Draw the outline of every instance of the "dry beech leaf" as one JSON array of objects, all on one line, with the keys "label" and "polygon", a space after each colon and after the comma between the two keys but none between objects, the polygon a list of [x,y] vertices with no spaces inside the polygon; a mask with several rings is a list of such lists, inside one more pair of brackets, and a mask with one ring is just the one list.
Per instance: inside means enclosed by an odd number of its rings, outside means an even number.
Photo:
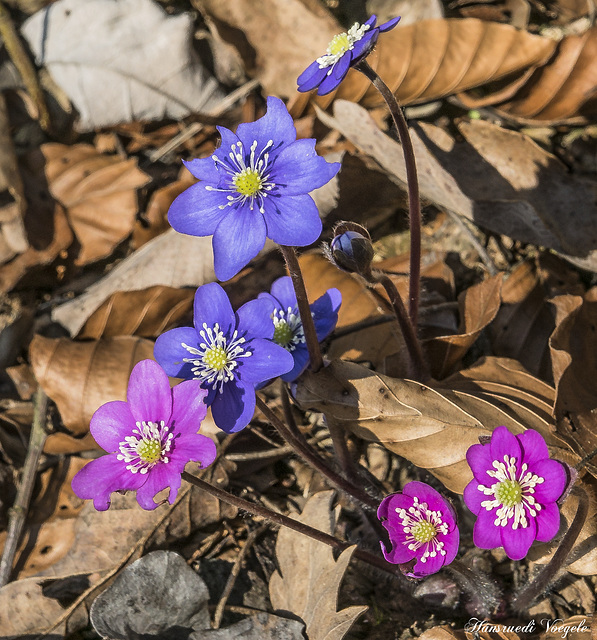
[{"label": "dry beech leaf", "polygon": [[296,79],[309,64],[324,52],[330,40],[342,29],[332,16],[318,3],[308,3],[297,0],[212,0],[198,0],[199,6],[214,19],[228,26],[226,38],[234,38],[235,31],[243,34],[233,42],[241,52],[245,60],[254,60],[254,67],[248,70],[249,75],[257,77],[267,94],[285,97],[293,95],[296,90]]},{"label": "dry beech leaf", "polygon": [[367,0],[366,5],[368,15],[376,14],[379,25],[397,16],[401,16],[400,25],[403,27],[423,20],[434,19],[440,19],[444,17],[444,8],[440,0],[419,0],[415,3],[410,0]]},{"label": "dry beech leaf", "polygon": [[63,338],[51,339],[36,335],[30,345],[30,360],[36,378],[46,393],[58,406],[64,425],[75,435],[83,435],[87,433],[90,419],[99,406],[111,400],[125,400],[129,376],[132,369],[139,360],[153,357],[153,342],[140,338],[127,336],[110,338],[89,342],[76,342]]},{"label": "dry beech leaf", "polygon": [[504,89],[494,96],[490,95],[485,96],[479,101],[469,96],[460,96],[465,105],[471,108],[481,105],[494,105],[500,114],[529,123],[538,122],[593,121],[597,114],[597,67],[594,62],[597,57],[597,26],[580,35],[569,35],[558,44],[556,52],[550,61],[536,70],[518,91],[504,102],[503,97]]},{"label": "dry beech leaf", "polygon": [[433,377],[441,379],[450,374],[476,340],[481,332],[495,317],[500,307],[501,297],[502,275],[498,274],[468,288],[459,296],[460,320],[459,334],[436,337],[425,344],[425,349]]},{"label": "dry beech leaf", "polygon": [[[556,327],[549,341],[557,394],[554,412],[558,422],[558,430],[565,439],[573,444],[575,450],[582,456],[589,454],[597,449],[597,356],[595,349],[595,335],[597,331],[597,288],[591,288],[584,297],[567,295],[556,297],[552,302],[556,309]],[[595,475],[597,469],[594,459],[589,467]]]},{"label": "dry beech leaf", "polygon": [[[523,134],[506,130],[482,120],[459,124],[464,141],[457,141],[442,129],[423,122],[416,130],[411,130],[417,163],[421,195],[439,206],[466,217],[479,226],[521,241],[553,249],[571,262],[583,268],[597,271],[597,229],[594,224],[597,189],[594,182],[571,175],[562,163]],[[406,173],[401,146],[380,130],[368,112],[355,104],[341,100],[334,104],[334,118],[320,112],[320,117],[325,124],[338,130],[363,152],[371,156],[400,184],[406,184]]]},{"label": "dry beech leaf", "polygon": [[89,338],[96,339],[117,336],[134,335],[149,338],[155,338],[165,331],[175,326],[193,308],[194,291],[190,289],[176,289],[171,287],[157,286],[139,291],[114,293],[94,312],[77,335],[78,339]]},{"label": "dry beech leaf", "polygon": [[[425,20],[403,27],[399,26],[383,35],[368,61],[394,93],[401,104],[405,105],[431,101],[518,73],[545,62],[554,51],[555,41],[520,31],[509,25],[469,18]],[[351,69],[346,78],[335,93],[317,97],[304,94],[293,99],[293,114],[298,115],[310,99],[319,107],[326,108],[335,98],[358,102],[367,108],[377,107],[384,104],[378,93],[361,73]]]},{"label": "dry beech leaf", "polygon": [[83,265],[108,256],[116,245],[124,240],[132,231],[138,209],[136,190],[149,182],[151,178],[138,168],[136,159],[125,160],[115,155],[101,155],[92,145],[80,144],[69,146],[56,143],[42,145],[41,150],[46,161],[45,172],[51,194],[65,207],[72,228],[81,246],[76,262]]},{"label": "dry beech leaf", "polygon": [[[367,606],[352,606],[340,611],[336,611],[339,588],[355,547],[346,548],[335,561],[331,547],[286,528],[281,528],[277,536],[276,548],[279,570],[271,576],[269,586],[270,599],[274,609],[291,612],[303,620],[306,627],[306,633],[310,640],[341,640],[358,617],[366,610]],[[327,533],[333,534],[336,518],[330,504],[334,496],[333,490],[313,494],[307,501],[300,516],[296,516],[297,520]]]}]

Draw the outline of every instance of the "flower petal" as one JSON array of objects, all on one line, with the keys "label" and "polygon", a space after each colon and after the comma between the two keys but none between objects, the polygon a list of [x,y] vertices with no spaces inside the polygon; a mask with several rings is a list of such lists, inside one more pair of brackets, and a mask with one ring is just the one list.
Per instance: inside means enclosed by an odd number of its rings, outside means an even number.
[{"label": "flower petal", "polygon": [[211,406],[213,419],[218,427],[227,433],[232,433],[241,430],[248,425],[254,414],[256,402],[255,397],[255,390],[252,383],[246,383],[239,381],[232,381],[225,385],[222,393],[217,393]]},{"label": "flower petal", "polygon": [[255,384],[277,377],[290,371],[294,365],[294,361],[291,354],[287,350],[280,346],[269,340],[257,338],[251,341],[252,355],[247,358],[243,358],[238,369],[238,376],[243,382]]},{"label": "flower petal", "polygon": [[190,327],[183,327],[170,330],[162,334],[158,337],[154,346],[154,357],[160,365],[169,376],[191,380],[195,378],[194,374],[192,370],[193,364],[188,362],[184,362],[182,359],[192,357],[192,354],[182,346],[184,344],[196,348],[199,342],[199,338],[195,329]]},{"label": "flower petal", "polygon": [[504,527],[500,527],[501,531],[502,546],[503,546],[507,556],[511,559],[516,561],[521,560],[526,556],[533,542],[536,538],[536,534],[537,528],[535,519],[531,518],[529,524],[526,528],[520,528],[513,530],[509,524]]},{"label": "flower petal", "polygon": [[504,457],[507,456],[516,458],[517,466],[519,469],[522,457],[522,449],[520,444],[516,437],[504,426],[499,426],[494,430],[491,438],[490,447],[491,456],[494,461],[504,462]]},{"label": "flower petal", "polygon": [[389,519],[391,514],[393,518],[397,509],[409,509],[414,503],[413,498],[402,493],[395,493],[387,496],[382,500],[377,511],[377,517],[380,519]]},{"label": "flower petal", "polygon": [[328,290],[325,294],[316,300],[310,307],[315,325],[318,340],[323,341],[334,329],[337,323],[338,317],[338,311],[341,305],[342,299],[342,295],[338,289],[333,288]]},{"label": "flower petal", "polygon": [[336,63],[332,68],[331,72],[320,82],[317,94],[321,96],[328,94],[338,87],[348,72],[352,61],[352,57],[351,52],[346,52]]},{"label": "flower petal", "polygon": [[190,434],[176,438],[173,449],[170,454],[168,464],[172,466],[178,473],[182,473],[187,463],[191,461],[200,463],[201,468],[205,468],[212,464],[217,455],[217,449],[215,444],[209,437],[198,434]]},{"label": "flower petal", "polygon": [[545,480],[542,484],[537,484],[534,488],[534,497],[540,504],[544,505],[559,499],[563,493],[567,483],[568,478],[565,468],[559,461],[548,459],[536,462],[529,466],[529,470]]},{"label": "flower petal", "polygon": [[317,241],[321,233],[322,225],[318,210],[312,198],[307,194],[294,196],[280,197],[269,197],[265,199],[264,204],[265,212],[264,216],[267,227],[267,236],[279,244],[289,246],[307,246]]},{"label": "flower petal", "polygon": [[263,249],[266,238],[266,226],[262,215],[256,205],[251,211],[249,203],[237,207],[232,214],[223,219],[216,229],[213,238],[214,268],[217,278],[222,281],[230,279],[252,260]]},{"label": "flower petal", "polygon": [[182,160],[184,165],[191,174],[198,179],[213,184],[218,184],[220,177],[220,173],[217,168],[212,155],[209,156],[204,158],[196,158],[189,161]]},{"label": "flower petal", "polygon": [[281,379],[286,382],[292,382],[299,377],[308,366],[310,359],[309,353],[307,347],[304,345],[300,345],[296,347],[294,351],[290,352],[294,362],[293,368],[287,373],[280,375]]},{"label": "flower petal", "polygon": [[284,148],[277,158],[270,175],[270,179],[285,196],[299,195],[308,193],[324,185],[336,175],[341,167],[341,163],[328,162],[315,152],[315,139],[301,139]]},{"label": "flower petal", "polygon": [[[427,556],[424,563],[420,558],[414,566],[413,569],[405,574],[409,577],[419,578],[423,578],[434,573],[437,573],[443,567],[446,562],[444,556],[436,552],[436,556]],[[423,556],[424,550],[431,546],[430,544],[426,544],[418,550],[417,557]]]},{"label": "flower petal", "polygon": [[556,536],[559,530],[561,521],[559,508],[554,502],[543,507],[537,514],[536,518],[537,530],[536,539],[541,542],[549,542]]},{"label": "flower petal", "polygon": [[173,433],[188,434],[196,434],[199,430],[201,423],[205,418],[207,413],[207,406],[205,402],[207,392],[201,385],[200,380],[189,380],[176,385],[172,390],[173,407],[170,422],[173,428]]},{"label": "flower petal", "polygon": [[530,429],[516,436],[516,437],[521,445],[523,452],[523,462],[529,465],[537,461],[549,458],[549,452],[544,439],[537,431]]},{"label": "flower petal", "polygon": [[479,482],[474,478],[465,488],[463,495],[464,502],[470,511],[475,515],[479,515],[484,508],[480,504],[489,498],[482,492],[478,490]]},{"label": "flower petal", "polygon": [[148,359],[138,362],[131,372],[127,392],[127,402],[136,421],[157,422],[163,421],[168,425],[172,409],[172,395],[167,374],[157,362]]},{"label": "flower petal", "polygon": [[297,78],[298,92],[307,92],[317,87],[326,76],[328,68],[321,68],[316,60]]},{"label": "flower petal", "polygon": [[365,34],[365,36],[355,43],[351,53],[352,58],[351,62],[351,66],[356,65],[360,60],[368,55],[377,43],[380,31],[379,28],[373,28]]},{"label": "flower petal", "polygon": [[403,489],[403,494],[414,498],[418,498],[419,502],[426,503],[431,510],[441,512],[442,520],[448,524],[451,530],[456,524],[456,515],[454,509],[447,500],[442,497],[440,493],[430,486],[425,483],[414,481],[406,484]]},{"label": "flower petal", "polygon": [[414,551],[410,550],[406,544],[404,544],[405,536],[403,540],[399,537],[391,536],[391,541],[392,545],[390,550],[386,550],[385,545],[381,543],[382,554],[387,561],[394,564],[403,564],[413,559],[416,555]]},{"label": "flower petal", "polygon": [[130,435],[135,426],[135,420],[127,402],[121,401],[111,401],[99,407],[93,415],[90,422],[90,432],[97,443],[107,452],[116,452],[124,438]]},{"label": "flower petal", "polygon": [[[194,325],[197,333],[204,330],[204,325],[212,329],[217,323],[221,331],[226,335],[231,334],[236,327],[236,317],[228,297],[223,288],[217,282],[212,282],[201,286],[197,289],[194,300]],[[200,342],[205,341],[201,338]]]},{"label": "flower petal", "polygon": [[378,27],[381,32],[386,32],[394,28],[402,18],[399,16],[397,17],[392,19],[384,23]]},{"label": "flower petal", "polygon": [[227,203],[226,194],[218,191],[205,190],[209,184],[201,182],[190,186],[175,198],[168,211],[168,221],[173,228],[180,233],[195,236],[205,236],[212,235],[223,218],[231,212],[228,207],[223,210],[218,207]]},{"label": "flower petal", "polygon": [[443,557],[444,561],[444,565],[450,564],[454,559],[458,553],[460,541],[460,536],[459,529],[456,527],[455,529],[447,534],[439,534],[437,540],[444,543],[443,550],[447,553]]},{"label": "flower petal", "polygon": [[285,310],[289,307],[294,308],[297,306],[296,296],[291,277],[289,276],[282,276],[273,282],[270,291],[271,295],[277,300],[279,304],[278,306]]},{"label": "flower petal", "polygon": [[473,541],[476,546],[482,549],[492,549],[502,546],[502,542],[500,530],[503,528],[494,524],[496,510],[488,511],[483,509],[479,514],[474,526],[473,533]]},{"label": "flower petal", "polygon": [[489,445],[476,444],[469,447],[466,454],[466,458],[469,465],[477,482],[486,486],[492,486],[496,480],[487,474],[487,470],[493,470],[493,459]]},{"label": "flower petal", "polygon": [[168,499],[169,504],[173,504],[176,499],[181,483],[181,474],[168,463],[159,463],[146,474],[147,480],[137,491],[137,501],[142,508],[146,510],[154,510],[159,504],[154,501],[155,495],[164,489],[168,487],[170,488]]},{"label": "flower petal", "polygon": [[93,499],[95,508],[99,511],[106,511],[110,505],[110,496],[112,492],[120,490],[137,490],[145,481],[145,477],[140,474],[134,474],[126,468],[126,463],[117,459],[116,454],[110,454],[99,458],[90,462],[75,475],[71,484],[74,493],[81,499]]},{"label": "flower petal", "polygon": [[274,326],[272,316],[275,307],[271,297],[260,297],[257,299],[251,300],[240,307],[237,312],[238,322],[238,333],[245,336],[247,340],[255,338],[261,338],[272,339],[274,332]]},{"label": "flower petal", "polygon": [[283,102],[278,98],[269,95],[267,99],[267,112],[263,117],[252,123],[244,123],[237,126],[236,134],[243,143],[245,149],[249,149],[254,140],[258,142],[256,151],[259,152],[271,139],[274,143],[273,147],[269,152],[271,164],[282,149],[296,140],[296,131],[293,119]]}]

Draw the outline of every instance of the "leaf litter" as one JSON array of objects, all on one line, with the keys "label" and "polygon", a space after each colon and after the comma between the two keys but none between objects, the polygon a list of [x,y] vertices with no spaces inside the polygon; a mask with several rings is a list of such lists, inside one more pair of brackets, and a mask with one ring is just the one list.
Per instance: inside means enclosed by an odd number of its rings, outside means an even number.
[{"label": "leaf litter", "polygon": [[[324,241],[338,220],[349,218],[367,226],[375,242],[375,266],[407,297],[406,167],[377,95],[353,69],[335,93],[320,98],[295,92],[295,78],[341,29],[364,18],[353,5],[315,0],[223,0],[15,3],[11,14],[37,59],[78,110],[74,124],[69,113],[51,138],[41,131],[33,103],[20,89],[3,97],[0,145],[0,192],[8,195],[0,210],[0,288],[29,320],[7,312],[0,341],[7,372],[0,387],[0,549],[4,546],[11,507],[27,455],[34,389],[40,384],[51,400],[44,451],[10,582],[0,589],[0,637],[76,638],[94,627],[103,637],[128,637],[260,638],[465,640],[472,602],[446,571],[413,585],[386,578],[355,559],[354,545],[340,553],[287,529],[269,527],[248,547],[259,524],[193,487],[182,490],[178,503],[140,511],[133,494],[113,495],[113,508],[101,514],[74,496],[69,480],[99,451],[89,431],[90,416],[102,403],[125,398],[128,375],[137,361],[152,357],[154,339],[175,326],[190,326],[194,288],[214,280],[211,239],[187,237],[170,230],[166,215],[172,200],[194,182],[179,160],[211,154],[219,142],[213,124],[234,128],[263,114],[266,95],[287,97],[301,137],[316,137],[320,153],[343,164],[338,178],[314,195],[324,218]],[[311,301],[335,286],[344,296],[336,330],[324,343],[329,366],[298,379],[290,406],[274,385],[261,392],[278,414],[285,410],[324,460],[333,460],[328,427],[342,428],[368,491],[384,496],[412,481],[428,482],[451,499],[464,525],[470,521],[459,496],[471,478],[465,451],[502,424],[516,434],[532,428],[543,435],[553,456],[579,469],[577,484],[590,495],[589,513],[559,581],[530,610],[504,620],[496,610],[487,617],[498,625],[535,623],[533,639],[554,640],[565,632],[547,629],[541,619],[559,620],[571,638],[588,638],[597,573],[596,486],[595,289],[595,176],[590,164],[571,153],[568,140],[582,140],[589,157],[597,148],[590,124],[595,114],[594,26],[582,26],[587,2],[465,2],[368,2],[383,22],[404,11],[402,26],[385,34],[369,59],[408,111],[424,204],[422,305],[419,330],[431,377],[423,382],[408,378],[406,345],[384,289],[333,267],[315,247],[299,256]],[[372,515],[329,489],[324,478],[290,454],[259,413],[248,430],[218,439],[222,454],[212,481],[320,529],[378,553],[380,539]],[[573,491],[563,502],[561,531],[552,542],[535,544],[525,562],[511,563],[501,550],[475,551],[470,535],[461,537],[461,555],[480,576],[512,591],[521,588],[550,561],[575,517],[579,499]],[[236,309],[285,272],[280,258],[269,248],[225,287]],[[262,83],[229,103],[220,121],[204,117],[247,77]],[[505,640],[523,640],[524,632],[500,630]],[[211,629],[217,605],[224,608],[222,624]],[[493,640],[495,632],[479,630],[479,638]]]}]

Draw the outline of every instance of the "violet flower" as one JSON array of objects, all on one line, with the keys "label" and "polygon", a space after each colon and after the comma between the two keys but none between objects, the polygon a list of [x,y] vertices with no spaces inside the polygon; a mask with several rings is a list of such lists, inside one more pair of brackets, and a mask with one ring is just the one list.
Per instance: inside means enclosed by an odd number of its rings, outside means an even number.
[{"label": "violet flower", "polygon": [[297,79],[298,91],[305,92],[318,88],[317,95],[324,95],[336,89],[345,77],[349,69],[354,66],[371,52],[377,41],[380,32],[386,32],[395,27],[399,21],[400,17],[395,18],[376,28],[376,16],[372,15],[363,25],[356,23],[346,32],[336,35],[329,44],[325,54],[312,63]]},{"label": "violet flower", "polygon": [[172,329],[158,337],[154,349],[154,356],[168,374],[174,377],[199,380],[207,391],[206,405],[211,406],[214,421],[218,427],[228,433],[239,431],[249,424],[255,409],[255,385],[286,373],[294,367],[293,359],[288,351],[271,341],[275,330],[272,321],[273,303],[269,300],[251,300],[234,312],[227,295],[218,283],[209,283],[198,288],[194,302],[194,328],[188,327]]},{"label": "violet flower", "polygon": [[[294,365],[291,371],[280,376],[286,382],[294,381],[305,369],[309,362],[309,354],[304,334],[302,322],[299,313],[295,293],[290,276],[285,276],[276,280],[272,285],[270,294],[266,293],[259,294],[258,299],[270,299],[274,306],[272,317],[274,329],[273,338],[275,343],[285,348],[293,357]],[[342,299],[340,291],[332,287],[310,306],[318,340],[323,341],[335,328]]]},{"label": "violet flower", "polygon": [[181,475],[189,461],[196,461],[203,467],[210,465],[216,457],[216,447],[210,438],[196,433],[206,414],[205,392],[197,381],[183,382],[171,389],[167,375],[155,361],[143,360],[134,367],[130,376],[127,393],[127,401],[111,401],[101,406],[93,415],[90,425],[91,434],[99,445],[109,453],[90,462],[73,477],[72,488],[76,495],[83,499],[93,499],[95,508],[102,512],[110,507],[110,496],[113,491],[132,490],[137,492],[137,501],[143,509],[151,510],[157,507],[153,497],[163,489],[170,487],[168,502],[173,505],[181,484]]},{"label": "violet flower", "polygon": [[567,484],[567,474],[562,463],[550,459],[546,443],[539,433],[531,429],[515,436],[503,425],[493,431],[490,443],[473,445],[468,450],[466,456],[474,477],[464,490],[464,500],[469,509],[478,516],[473,533],[474,544],[479,548],[490,549],[502,546],[511,560],[520,560],[526,556],[533,541],[547,542],[554,538],[560,527],[560,514],[556,502],[562,495]]},{"label": "violet flower", "polygon": [[217,127],[221,137],[221,145],[211,157],[185,162],[186,167],[200,182],[190,187],[176,198],[169,210],[169,222],[174,229],[182,233],[197,236],[213,235],[214,267],[217,278],[224,281],[231,278],[264,248],[266,236],[282,246],[307,246],[316,241],[321,233],[322,225],[317,208],[309,192],[327,183],[340,169],[340,163],[329,163],[315,153],[315,139],[297,139],[293,120],[282,101],[274,97],[268,97],[266,115],[254,122],[240,124],[235,133],[223,127]]},{"label": "violet flower", "polygon": [[405,575],[416,578],[421,578],[439,571],[443,566],[451,563],[457,554],[459,545],[459,532],[456,521],[456,514],[451,504],[434,489],[425,483],[414,481],[405,485],[401,493],[392,494],[383,499],[377,513],[378,517],[387,531],[393,548],[387,552],[382,542],[382,553],[388,562],[401,565],[415,561],[413,567],[405,570]]}]

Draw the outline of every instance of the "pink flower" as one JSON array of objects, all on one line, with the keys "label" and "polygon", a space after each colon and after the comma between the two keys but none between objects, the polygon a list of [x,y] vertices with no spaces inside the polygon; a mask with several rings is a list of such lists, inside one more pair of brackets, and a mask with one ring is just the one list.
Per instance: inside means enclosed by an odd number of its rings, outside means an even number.
[{"label": "pink flower", "polygon": [[169,486],[169,503],[174,503],[181,484],[181,475],[189,461],[199,462],[202,468],[212,463],[216,456],[216,445],[207,437],[196,433],[206,414],[204,399],[207,393],[197,380],[183,382],[171,389],[167,375],[157,363],[151,360],[145,360],[138,363],[131,372],[127,393],[127,401],[113,401],[100,406],[91,419],[90,430],[97,443],[109,453],[89,463],[73,477],[72,488],[76,495],[83,499],[93,499],[95,508],[101,511],[109,509],[111,492],[131,490],[137,491],[137,502],[147,511],[157,507],[153,496]]}]

